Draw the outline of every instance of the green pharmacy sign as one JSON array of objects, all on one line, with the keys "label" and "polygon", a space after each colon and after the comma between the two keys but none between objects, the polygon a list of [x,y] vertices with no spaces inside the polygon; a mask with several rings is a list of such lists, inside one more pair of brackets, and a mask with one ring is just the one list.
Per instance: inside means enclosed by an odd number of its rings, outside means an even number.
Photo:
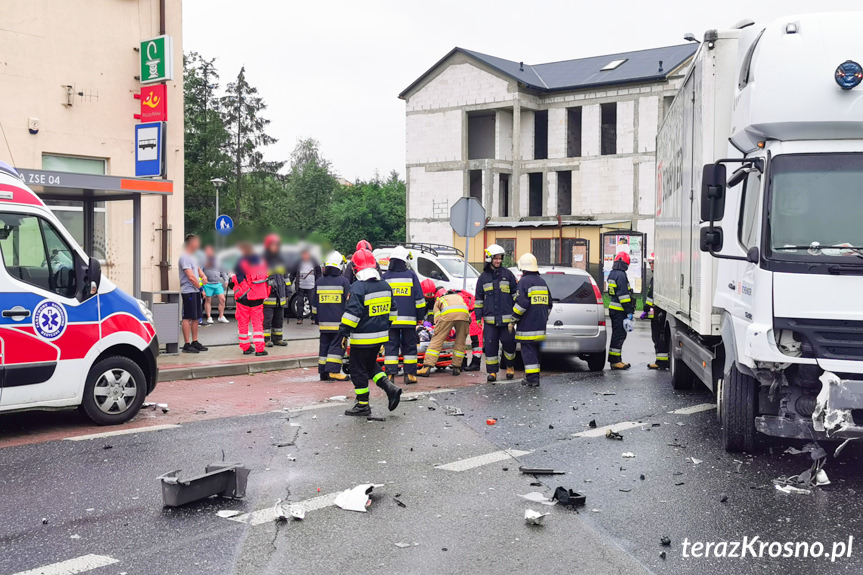
[{"label": "green pharmacy sign", "polygon": [[140,80],[142,84],[160,82],[173,79],[173,45],[171,36],[164,35],[141,42],[140,47]]}]

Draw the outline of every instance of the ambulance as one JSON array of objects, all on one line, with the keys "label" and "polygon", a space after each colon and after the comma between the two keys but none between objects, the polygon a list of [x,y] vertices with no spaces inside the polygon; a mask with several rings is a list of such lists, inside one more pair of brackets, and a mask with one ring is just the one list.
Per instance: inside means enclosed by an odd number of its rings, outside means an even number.
[{"label": "ambulance", "polygon": [[50,410],[77,407],[98,425],[122,424],[136,415],[146,397],[156,387],[158,344],[151,313],[144,303],[121,291],[110,280],[102,277],[98,260],[86,256],[69,233],[35,193],[24,184],[15,169],[0,161],[0,347],[0,413],[29,410]]}]

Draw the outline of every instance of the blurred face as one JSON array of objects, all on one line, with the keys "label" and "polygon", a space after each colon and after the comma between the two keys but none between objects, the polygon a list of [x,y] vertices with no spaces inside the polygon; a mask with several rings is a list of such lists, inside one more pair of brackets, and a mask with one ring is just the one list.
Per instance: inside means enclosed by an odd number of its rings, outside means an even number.
[{"label": "blurred face", "polygon": [[494,268],[498,268],[502,265],[503,257],[502,255],[494,255],[491,262]]},{"label": "blurred face", "polygon": [[205,254],[208,258],[214,256],[214,250],[212,246],[206,246],[205,251],[204,249]]},{"label": "blurred face", "polygon": [[193,237],[188,240],[186,244],[187,251],[194,252],[198,250],[200,246],[200,241],[197,237]]},{"label": "blurred face", "polygon": [[310,260],[310,254],[308,251],[304,251],[301,253],[301,257],[302,261],[306,262]]},{"label": "blurred face", "polygon": [[280,248],[280,246],[278,242],[272,242],[268,244],[267,249],[270,253],[275,253],[279,252]]},{"label": "blurred face", "polygon": [[649,260],[649,266],[651,271],[654,271],[654,260]]},{"label": "blurred face", "polygon": [[243,242],[237,245],[240,252],[243,256],[249,255],[253,252],[251,244],[247,242]]}]

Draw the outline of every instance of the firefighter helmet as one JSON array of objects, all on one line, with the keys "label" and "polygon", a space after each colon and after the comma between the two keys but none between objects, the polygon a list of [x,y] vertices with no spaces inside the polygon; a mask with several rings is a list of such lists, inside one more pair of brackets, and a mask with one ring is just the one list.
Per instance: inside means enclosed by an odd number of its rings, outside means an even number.
[{"label": "firefighter helmet", "polygon": [[485,262],[491,262],[495,255],[499,255],[503,256],[505,254],[505,250],[499,245],[495,243],[488,246],[485,250]]},{"label": "firefighter helmet", "polygon": [[651,262],[655,261],[655,255],[652,251],[648,257],[648,261]]},{"label": "firefighter helmet", "polygon": [[355,251],[359,251],[363,249],[370,251],[372,251],[372,247],[370,243],[366,240],[365,241],[364,239],[359,241],[356,245]]},{"label": "firefighter helmet", "polygon": [[630,265],[631,260],[629,254],[625,251],[620,251],[616,256],[614,261],[623,261],[627,266]]},{"label": "firefighter helmet", "polygon": [[345,258],[340,252],[336,251],[332,251],[325,259],[325,267],[329,267],[340,268],[341,264],[345,262]]},{"label": "firefighter helmet", "polygon": [[281,240],[278,234],[273,233],[266,236],[264,240],[264,245],[266,249],[269,249],[271,245],[276,244],[280,244]]},{"label": "firefighter helmet", "polygon": [[523,272],[527,271],[534,272],[538,272],[538,265],[536,257],[531,253],[528,252],[520,256],[517,263],[518,269]]},{"label": "firefighter helmet", "polygon": [[410,252],[403,246],[400,245],[395,247],[392,251],[389,256],[390,261],[397,259],[407,263],[408,260],[412,259]]},{"label": "firefighter helmet", "polygon": [[361,281],[367,280],[375,277],[380,278],[376,268],[377,263],[375,258],[371,251],[364,249],[357,250],[352,258],[352,262],[356,278]]},{"label": "firefighter helmet", "polygon": [[430,279],[426,279],[421,282],[421,287],[424,297],[431,298],[435,296],[436,288],[434,281]]}]

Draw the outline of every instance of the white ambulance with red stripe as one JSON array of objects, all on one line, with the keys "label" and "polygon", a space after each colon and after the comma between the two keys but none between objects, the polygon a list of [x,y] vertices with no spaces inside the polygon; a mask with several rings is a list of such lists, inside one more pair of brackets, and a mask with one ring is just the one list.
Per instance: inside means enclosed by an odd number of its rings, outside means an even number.
[{"label": "white ambulance with red stripe", "polygon": [[98,260],[86,256],[66,229],[38,197],[22,181],[14,169],[0,162],[0,330],[0,413],[37,409],[44,410],[78,407],[97,424],[108,425],[126,422],[137,414],[145,398],[156,386],[158,344],[150,313],[145,304],[120,290],[108,278],[102,278]]}]

